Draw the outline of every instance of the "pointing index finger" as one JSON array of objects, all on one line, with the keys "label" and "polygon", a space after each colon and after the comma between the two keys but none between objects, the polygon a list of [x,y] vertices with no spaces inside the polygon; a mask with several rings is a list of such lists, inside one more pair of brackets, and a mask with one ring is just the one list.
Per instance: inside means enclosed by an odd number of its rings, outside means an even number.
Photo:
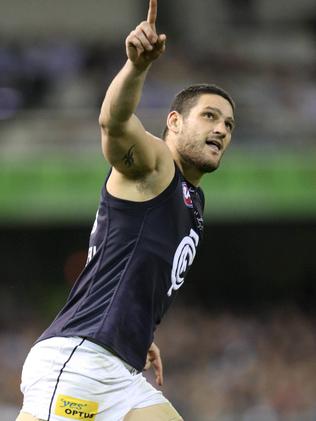
[{"label": "pointing index finger", "polygon": [[155,25],[157,16],[157,0],[150,0],[149,3],[149,8],[147,18],[147,22],[151,25]]}]

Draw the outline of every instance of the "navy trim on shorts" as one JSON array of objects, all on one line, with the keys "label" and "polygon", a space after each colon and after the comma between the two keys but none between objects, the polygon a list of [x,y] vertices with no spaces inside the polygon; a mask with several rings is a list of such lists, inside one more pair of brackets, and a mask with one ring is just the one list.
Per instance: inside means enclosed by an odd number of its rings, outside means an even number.
[{"label": "navy trim on shorts", "polygon": [[85,338],[83,338],[81,342],[77,345],[74,348],[71,353],[69,357],[65,362],[62,367],[58,376],[54,390],[50,403],[48,417],[47,421],[50,421],[50,419],[52,407],[53,402],[57,389],[61,375],[67,364],[70,360],[79,346],[81,346],[85,340]]}]

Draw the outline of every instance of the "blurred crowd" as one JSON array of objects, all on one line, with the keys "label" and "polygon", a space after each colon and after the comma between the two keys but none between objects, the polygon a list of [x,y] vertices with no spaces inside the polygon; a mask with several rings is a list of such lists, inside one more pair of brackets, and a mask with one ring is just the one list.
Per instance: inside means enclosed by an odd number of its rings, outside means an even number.
[{"label": "blurred crowd", "polygon": [[[234,314],[228,311],[223,311],[213,314],[197,308],[189,308],[176,305],[168,314],[157,334],[156,341],[160,347],[164,362],[165,380],[163,391],[184,416],[184,419],[199,421],[314,421],[316,417],[316,341],[315,316],[304,314],[296,308],[284,306],[264,311],[259,314]],[[38,322],[16,330],[16,334],[1,333],[0,348],[0,404],[18,407],[21,401],[19,390],[19,380],[22,363],[29,348],[40,332],[40,328]],[[149,381],[154,382],[153,374],[150,370],[147,374]]]},{"label": "blurred crowd", "polygon": [[198,310],[180,309],[171,316],[161,332],[160,343],[167,363],[166,392],[185,414],[185,419],[193,419],[201,421],[301,421],[314,420],[316,415],[315,397],[316,393],[316,364],[315,360],[316,340],[315,319],[307,316],[292,308],[280,308],[253,315],[234,315],[227,312],[211,315]]},{"label": "blurred crowd", "polygon": [[[163,121],[174,94],[189,84],[201,82],[217,83],[228,90],[237,101],[238,142],[257,147],[311,147],[315,144],[316,122],[316,35],[310,0],[304,0],[294,7],[292,0],[287,2],[283,9],[274,2],[265,2],[250,0],[227,1],[223,2],[214,1],[212,9],[209,3],[200,1],[198,8],[186,1],[180,17],[175,3],[160,2],[160,25],[169,37],[166,54],[152,68],[147,81],[141,106],[150,122],[154,119],[153,127],[163,129]],[[101,39],[86,40],[67,37],[57,33],[40,39],[34,35],[26,39],[12,38],[3,38],[0,43],[0,123],[32,113],[36,117],[39,110],[42,119],[53,120],[54,116],[81,119],[83,115],[94,114],[94,122],[106,88],[125,60],[124,35],[120,34],[116,43]],[[69,137],[71,142],[71,127],[68,127]]]}]

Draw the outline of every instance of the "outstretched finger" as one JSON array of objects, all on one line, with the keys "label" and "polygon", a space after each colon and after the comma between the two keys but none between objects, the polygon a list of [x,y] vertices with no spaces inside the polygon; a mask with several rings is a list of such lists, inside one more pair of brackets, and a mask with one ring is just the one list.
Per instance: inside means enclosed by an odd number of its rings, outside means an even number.
[{"label": "outstretched finger", "polygon": [[156,22],[157,14],[157,0],[150,0],[149,3],[149,8],[147,17],[147,21],[150,25],[154,26]]}]

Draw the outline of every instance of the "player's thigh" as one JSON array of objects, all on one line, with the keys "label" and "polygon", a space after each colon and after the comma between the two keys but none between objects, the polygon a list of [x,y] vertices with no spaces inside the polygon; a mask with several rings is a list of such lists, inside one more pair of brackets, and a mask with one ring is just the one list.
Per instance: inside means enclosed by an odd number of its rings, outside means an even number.
[{"label": "player's thigh", "polygon": [[33,416],[32,415],[25,412],[20,412],[20,413],[17,418],[16,421],[43,421],[45,420],[41,420]]},{"label": "player's thigh", "polygon": [[183,419],[175,409],[168,403],[161,403],[163,404],[158,404],[150,406],[143,408],[139,408],[131,410],[124,418],[124,421],[179,421],[183,421]]}]

